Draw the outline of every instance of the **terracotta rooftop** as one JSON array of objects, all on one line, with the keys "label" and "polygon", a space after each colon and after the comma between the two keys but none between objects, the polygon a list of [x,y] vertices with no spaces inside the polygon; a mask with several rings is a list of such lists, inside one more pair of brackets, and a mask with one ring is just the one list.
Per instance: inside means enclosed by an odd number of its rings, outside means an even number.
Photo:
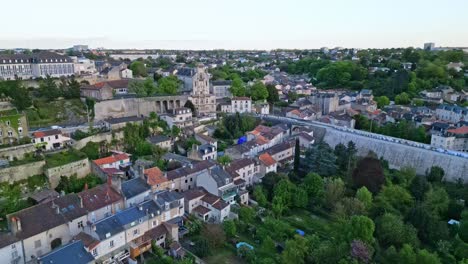
[{"label": "terracotta rooftop", "polygon": [[122,199],[122,196],[108,184],[103,184],[95,187],[91,189],[85,190],[77,194],[82,198],[84,208],[91,212],[112,204],[117,202]]},{"label": "terracotta rooftop", "polygon": [[101,242],[90,235],[86,233],[82,232],[81,232],[75,236],[73,239],[82,241],[85,246],[86,247],[90,250],[94,249],[94,248]]},{"label": "terracotta rooftop", "polygon": [[447,132],[455,134],[468,134],[468,126],[463,126],[455,129],[451,129],[447,130]]},{"label": "terracotta rooftop", "polygon": [[53,130],[38,131],[33,133],[33,137],[36,138],[42,138],[47,136],[58,135],[63,133],[58,129],[51,129]]},{"label": "terracotta rooftop", "polygon": [[95,160],[94,161],[95,164],[99,166],[107,164],[112,164],[112,163],[127,159],[129,159],[129,156],[126,154],[118,154],[114,155],[107,157]]},{"label": "terracotta rooftop", "polygon": [[157,167],[152,167],[154,168],[151,168],[144,170],[144,174],[147,176],[147,183],[152,186],[160,184],[168,181],[161,170]]},{"label": "terracotta rooftop", "polygon": [[260,155],[259,158],[260,161],[267,166],[271,166],[275,164],[276,162],[273,158],[269,153],[264,153]]}]

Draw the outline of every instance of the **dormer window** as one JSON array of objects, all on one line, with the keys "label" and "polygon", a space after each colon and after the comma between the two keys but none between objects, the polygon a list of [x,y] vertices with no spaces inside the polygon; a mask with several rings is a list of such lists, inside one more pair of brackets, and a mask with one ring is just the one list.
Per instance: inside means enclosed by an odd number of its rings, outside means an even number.
[{"label": "dormer window", "polygon": [[11,123],[8,119],[6,122],[7,127],[8,125],[9,127]]}]

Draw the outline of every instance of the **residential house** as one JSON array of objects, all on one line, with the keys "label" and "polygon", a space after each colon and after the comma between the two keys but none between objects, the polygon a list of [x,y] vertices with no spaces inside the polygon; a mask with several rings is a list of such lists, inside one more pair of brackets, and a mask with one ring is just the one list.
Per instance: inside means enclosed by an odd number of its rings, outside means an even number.
[{"label": "residential house", "polygon": [[253,158],[241,158],[243,159],[239,159],[231,161],[225,169],[231,176],[235,181],[237,178],[241,179],[245,181],[246,186],[252,186],[254,182],[254,177],[259,171],[259,167],[258,165]]},{"label": "residential house", "polygon": [[72,140],[68,137],[64,136],[60,130],[58,129],[50,129],[52,130],[37,131],[32,134],[33,138],[31,143],[34,143],[37,148],[40,148],[46,150],[50,150],[59,149],[65,147]]},{"label": "residential house", "polygon": [[258,114],[265,115],[269,115],[270,111],[270,107],[269,103],[265,102],[255,102],[252,111],[253,111]]},{"label": "residential house", "polygon": [[467,121],[468,119],[468,108],[466,107],[462,107],[454,105],[440,105],[436,110],[436,115],[438,119],[451,122],[456,123],[463,120],[463,121]]},{"label": "residential house", "polygon": [[312,110],[308,109],[302,110],[296,109],[294,109],[286,113],[286,117],[304,120],[316,120],[318,115],[317,114],[317,113]]},{"label": "residential house", "polygon": [[311,133],[303,132],[301,132],[294,135],[294,137],[298,138],[300,147],[307,149],[311,147],[315,142],[315,140],[313,136],[313,131],[309,132]]},{"label": "residential house", "polygon": [[230,91],[230,86],[231,88],[232,81],[228,80],[221,80],[219,81],[212,81],[211,84],[211,93],[215,95],[217,100],[218,99],[228,97],[232,97],[232,95]]},{"label": "residential house", "polygon": [[229,173],[219,166],[215,166],[197,176],[196,183],[197,187],[202,187],[208,192],[216,196],[220,197],[226,202],[232,204],[236,203],[236,196],[239,196],[241,203],[248,203],[248,193],[245,189],[245,181],[241,180],[236,182],[234,180]]},{"label": "residential house", "polygon": [[15,110],[0,111],[0,144],[9,144],[18,143],[20,139],[28,135],[28,125],[26,117],[24,114],[22,114]]},{"label": "residential house", "polygon": [[200,175],[207,171],[216,165],[212,160],[205,160],[203,161],[191,163],[186,166],[173,170],[167,172],[167,178],[171,184],[171,190],[175,190],[177,192],[183,192],[196,187],[197,179]]},{"label": "residential house", "polygon": [[252,112],[252,103],[251,98],[247,97],[233,97],[231,100],[231,113],[237,113],[235,112],[244,113],[248,113]]},{"label": "residential house", "polygon": [[105,184],[99,185],[91,189],[87,189],[87,184],[84,190],[78,194],[81,201],[88,214],[88,222],[93,223],[102,219],[110,216],[124,209],[125,207],[123,198],[119,191],[113,188],[111,180],[107,180],[109,181]]},{"label": "residential house", "polygon": [[259,176],[258,178],[259,180],[264,177],[267,173],[274,172],[276,173],[277,171],[277,166],[278,164],[276,160],[268,153],[264,153],[260,155],[259,156],[258,158],[260,162],[260,167],[258,175]]},{"label": "residential house", "polygon": [[66,263],[81,264],[94,264],[95,262],[93,255],[87,250],[83,242],[78,240],[79,241],[72,241],[66,245],[60,247],[38,258],[38,264]]},{"label": "residential house", "polygon": [[205,144],[209,144],[215,146],[216,148],[218,147],[217,142],[217,140],[207,135],[202,134],[200,133],[196,133],[194,136],[196,140],[200,142],[202,145]]},{"label": "residential house", "polygon": [[80,87],[80,96],[83,97],[87,97],[92,98],[98,101],[107,100],[109,100],[113,98],[113,88],[107,85],[100,86],[92,85],[84,85]]},{"label": "residential house", "polygon": [[291,140],[292,141],[285,141],[270,148],[265,151],[266,153],[270,154],[272,158],[276,160],[279,163],[288,163],[293,160],[294,156],[295,146],[295,141]]},{"label": "residential house", "polygon": [[146,140],[150,143],[161,148],[161,149],[170,150],[172,147],[172,139],[169,137],[162,135],[156,135],[154,136],[148,137]]},{"label": "residential house", "polygon": [[39,204],[8,215],[7,217],[12,235],[22,241],[23,249],[25,253],[24,258],[25,262],[28,262],[51,251],[61,245],[69,242],[73,236],[82,231],[85,227],[87,220],[87,213],[77,194],[69,194],[46,203]]},{"label": "residential house", "polygon": [[171,113],[164,114],[160,115],[161,119],[166,121],[171,130],[173,126],[178,126],[176,127],[182,128],[189,127],[193,125],[192,112],[190,108],[183,107],[181,108],[173,109]]},{"label": "residential house", "polygon": [[128,117],[110,118],[102,121],[105,128],[112,131],[121,129],[125,127],[127,123],[133,124],[137,124],[139,125],[143,123],[144,117],[134,116],[130,116]]},{"label": "residential house", "polygon": [[208,192],[202,188],[198,188],[196,189],[189,190],[183,193],[184,197],[185,206],[184,206],[186,214],[192,214],[206,222],[212,222],[219,223],[225,220],[229,216],[230,210],[230,204],[226,202],[219,197]]},{"label": "residential house", "polygon": [[468,152],[468,126],[463,126],[453,129],[449,129],[445,131],[447,132],[442,133],[432,134],[431,139],[431,146],[444,149],[457,151],[464,152]]},{"label": "residential house", "polygon": [[16,264],[25,263],[22,241],[20,239],[10,233],[0,233],[0,259],[3,263]]},{"label": "residential house", "polygon": [[[134,206],[150,198],[151,188],[147,181],[142,177],[137,177],[132,179],[125,181],[121,183],[121,190],[123,197],[124,195],[125,207],[128,208]],[[114,180],[120,180],[118,177]]]},{"label": "residential house", "polygon": [[195,160],[216,160],[217,158],[217,150],[216,146],[209,144],[205,144],[201,145],[193,144],[191,149],[188,153],[188,158]]}]

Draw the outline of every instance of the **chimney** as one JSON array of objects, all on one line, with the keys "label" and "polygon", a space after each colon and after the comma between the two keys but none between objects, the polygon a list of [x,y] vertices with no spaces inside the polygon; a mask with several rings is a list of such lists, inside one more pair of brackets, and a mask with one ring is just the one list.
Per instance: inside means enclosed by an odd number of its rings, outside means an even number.
[{"label": "chimney", "polygon": [[139,166],[138,164],[138,171],[139,177],[144,178],[144,166],[140,164]]},{"label": "chimney", "polygon": [[80,208],[83,208],[83,199],[79,194],[78,196],[79,200]]},{"label": "chimney", "polygon": [[86,182],[84,186],[84,190],[88,190],[88,183]]},{"label": "chimney", "polygon": [[138,207],[141,212],[143,210],[143,206],[141,205],[138,206]]},{"label": "chimney", "polygon": [[11,219],[12,223],[13,222],[12,226],[13,232],[14,233],[22,231],[21,221],[19,217],[13,216]]},{"label": "chimney", "polygon": [[60,214],[60,209],[58,205],[56,205],[52,200],[52,208],[56,210],[56,214]]}]

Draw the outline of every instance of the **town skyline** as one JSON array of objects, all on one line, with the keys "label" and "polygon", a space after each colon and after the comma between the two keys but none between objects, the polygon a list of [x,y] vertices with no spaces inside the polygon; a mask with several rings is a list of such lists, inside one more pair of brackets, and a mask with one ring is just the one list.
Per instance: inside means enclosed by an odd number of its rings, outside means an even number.
[{"label": "town skyline", "polygon": [[[7,21],[16,21],[14,25],[0,28],[0,48],[31,48],[50,49],[65,48],[78,43],[86,44],[92,47],[104,47],[110,49],[136,48],[141,49],[257,49],[305,49],[326,47],[368,48],[421,47],[424,42],[433,42],[452,47],[468,46],[468,35],[464,34],[463,25],[468,24],[468,19],[462,12],[468,9],[467,1],[451,0],[449,4],[442,6],[432,5],[426,1],[395,1],[388,3],[377,1],[361,0],[351,3],[334,0],[327,3],[316,1],[294,1],[287,5],[281,1],[239,1],[235,5],[208,0],[195,3],[186,1],[171,3],[144,1],[136,5],[129,5],[121,1],[113,2],[110,8],[106,0],[97,3],[87,0],[69,10],[67,6],[56,0],[49,0],[45,4],[24,0],[4,3],[5,10],[13,10],[22,4],[31,7],[21,12],[27,19],[15,20],[16,12],[7,12],[2,16]],[[125,19],[115,20],[117,14],[125,14]]]}]

